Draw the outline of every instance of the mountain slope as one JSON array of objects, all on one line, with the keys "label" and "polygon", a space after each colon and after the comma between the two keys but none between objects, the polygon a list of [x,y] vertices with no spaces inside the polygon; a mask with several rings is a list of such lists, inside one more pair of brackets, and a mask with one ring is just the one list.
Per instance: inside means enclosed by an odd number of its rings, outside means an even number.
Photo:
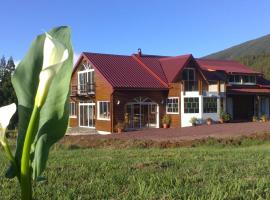
[{"label": "mountain slope", "polygon": [[270,35],[266,35],[257,39],[251,40],[243,43],[224,50],[209,55],[203,58],[221,59],[230,60],[235,60],[240,62],[260,72],[264,73],[266,78],[270,79]]}]

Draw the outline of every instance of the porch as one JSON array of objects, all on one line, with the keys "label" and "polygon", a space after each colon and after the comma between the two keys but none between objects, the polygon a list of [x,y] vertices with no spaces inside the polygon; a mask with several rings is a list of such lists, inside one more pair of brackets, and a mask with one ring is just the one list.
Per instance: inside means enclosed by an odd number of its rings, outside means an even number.
[{"label": "porch", "polygon": [[270,107],[269,105],[270,101],[270,90],[261,89],[253,88],[244,89],[240,88],[242,89],[237,89],[229,90],[228,93],[226,102],[226,106],[227,112],[231,115],[233,120],[236,121],[252,121],[253,116],[260,117],[265,114],[269,119]]}]

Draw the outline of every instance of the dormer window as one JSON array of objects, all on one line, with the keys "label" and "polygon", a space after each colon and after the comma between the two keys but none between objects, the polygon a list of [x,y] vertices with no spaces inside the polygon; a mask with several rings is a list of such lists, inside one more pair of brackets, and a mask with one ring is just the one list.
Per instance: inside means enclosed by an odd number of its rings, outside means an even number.
[{"label": "dormer window", "polygon": [[229,83],[232,84],[244,84],[249,85],[247,84],[253,85],[251,84],[256,84],[256,77],[253,75],[229,75]]}]

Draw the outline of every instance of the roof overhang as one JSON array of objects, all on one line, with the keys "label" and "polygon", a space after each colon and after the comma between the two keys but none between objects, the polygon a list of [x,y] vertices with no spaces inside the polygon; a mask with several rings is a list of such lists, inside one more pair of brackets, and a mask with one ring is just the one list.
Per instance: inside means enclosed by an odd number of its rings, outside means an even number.
[{"label": "roof overhang", "polygon": [[270,89],[266,88],[232,88],[227,90],[227,94],[244,95],[269,95],[270,97]]}]

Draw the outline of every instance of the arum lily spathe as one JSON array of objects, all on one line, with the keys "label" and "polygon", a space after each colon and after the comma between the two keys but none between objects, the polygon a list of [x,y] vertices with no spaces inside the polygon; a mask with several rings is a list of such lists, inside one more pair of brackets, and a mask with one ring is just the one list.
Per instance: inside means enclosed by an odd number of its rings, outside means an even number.
[{"label": "arum lily spathe", "polygon": [[16,104],[14,103],[11,104],[0,108],[0,141],[3,146],[6,145],[5,134],[6,129],[9,124],[10,121],[12,117],[16,111]]},{"label": "arum lily spathe", "polygon": [[60,68],[59,64],[63,62],[68,59],[69,53],[67,48],[62,43],[55,39],[47,33],[46,32],[45,42],[44,40],[43,58],[43,62],[42,69],[39,76],[39,83],[37,93],[35,99],[35,106],[36,106],[40,108],[44,103],[46,99],[49,89],[49,88],[54,77],[56,75]]}]

